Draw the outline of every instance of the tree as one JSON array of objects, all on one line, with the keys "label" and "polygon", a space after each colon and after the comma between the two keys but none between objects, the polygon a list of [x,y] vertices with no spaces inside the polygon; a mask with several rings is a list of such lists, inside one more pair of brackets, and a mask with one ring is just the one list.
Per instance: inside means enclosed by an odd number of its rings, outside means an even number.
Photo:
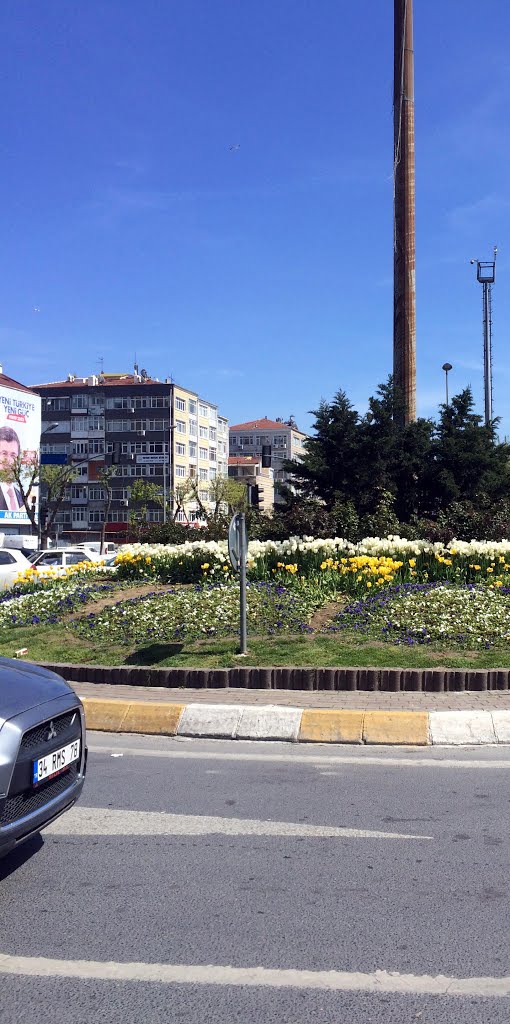
[{"label": "tree", "polygon": [[[66,490],[75,477],[76,467],[69,465],[41,465],[39,454],[32,451],[21,451],[16,457],[2,460],[0,464],[0,482],[12,484],[20,491],[24,508],[34,530],[38,531],[38,513],[40,518],[40,541],[43,548],[47,547],[47,541],[66,495]],[[40,494],[40,506],[38,511],[36,504],[32,499],[35,495],[34,490],[37,486],[45,488],[44,505]]]},{"label": "tree", "polygon": [[204,482],[191,477],[190,499],[196,502],[200,515],[212,536],[219,538],[225,535],[230,517],[236,512],[246,511],[248,504],[247,489],[245,484],[240,481],[224,476],[218,476],[206,485],[209,503],[205,504],[201,497],[200,492],[204,487]]},{"label": "tree", "polygon": [[359,417],[343,390],[339,390],[330,404],[322,399],[318,409],[311,412],[315,417],[314,426],[315,436],[309,437],[305,442],[306,455],[302,461],[289,462],[286,467],[292,475],[292,484],[303,497],[320,497],[330,508],[335,501],[348,501],[358,489],[360,468],[359,455],[360,442]]},{"label": "tree", "polygon": [[104,517],[101,525],[100,544],[100,554],[104,554],[106,531],[106,527],[111,506],[112,500],[112,481],[117,472],[117,466],[104,466],[97,471],[97,479],[101,485],[105,492],[105,500]]},{"label": "tree", "polygon": [[143,527],[147,520],[147,515],[149,504],[163,506],[163,496],[160,487],[155,483],[138,478],[131,488],[130,497],[130,504],[136,506],[130,510],[129,517],[129,522],[135,529],[138,536],[138,540],[141,540]]}]

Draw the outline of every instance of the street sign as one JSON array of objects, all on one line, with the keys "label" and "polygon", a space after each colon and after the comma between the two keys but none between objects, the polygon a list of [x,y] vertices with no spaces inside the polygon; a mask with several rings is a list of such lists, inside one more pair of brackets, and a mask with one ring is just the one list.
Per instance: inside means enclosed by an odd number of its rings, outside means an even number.
[{"label": "street sign", "polygon": [[40,454],[40,464],[43,465],[55,464],[56,465],[66,465],[68,461],[68,455],[64,453],[65,454]]},{"label": "street sign", "polygon": [[137,454],[136,457],[136,464],[155,465],[159,465],[168,464],[168,455],[160,454]]},{"label": "street sign", "polygon": [[[241,520],[241,514],[237,513],[232,518],[229,525],[228,538],[228,550],[230,561],[234,570],[239,572],[241,565],[241,544],[244,550],[245,562],[246,562],[248,547],[248,537],[243,515]],[[242,530],[244,534],[244,544],[242,545]]]}]

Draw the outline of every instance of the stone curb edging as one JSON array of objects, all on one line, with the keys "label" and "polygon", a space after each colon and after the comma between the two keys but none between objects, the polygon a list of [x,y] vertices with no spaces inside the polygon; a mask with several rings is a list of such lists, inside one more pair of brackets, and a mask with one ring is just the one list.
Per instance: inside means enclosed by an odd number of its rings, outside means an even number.
[{"label": "stone curb edging", "polygon": [[378,711],[307,709],[268,705],[237,705],[177,704],[109,699],[83,698],[87,729],[123,733],[210,738],[353,744],[410,745],[420,746],[439,745],[510,744],[510,711]]},{"label": "stone curb edging", "polygon": [[505,691],[510,690],[510,669],[477,670],[360,668],[286,667],[261,667],[239,666],[221,669],[156,668],[140,666],[104,666],[38,662],[40,666],[62,675],[70,682],[106,683],[116,685],[193,689],[215,689],[228,688],[253,689],[279,689],[313,691],[427,692],[431,693]]}]

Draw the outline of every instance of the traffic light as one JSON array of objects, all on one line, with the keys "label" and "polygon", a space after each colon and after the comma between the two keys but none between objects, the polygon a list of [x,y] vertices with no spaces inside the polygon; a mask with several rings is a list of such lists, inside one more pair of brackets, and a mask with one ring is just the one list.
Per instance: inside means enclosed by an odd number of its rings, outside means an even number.
[{"label": "traffic light", "polygon": [[48,506],[41,506],[39,510],[39,525],[41,530],[44,530],[46,526],[48,518]]},{"label": "traffic light", "polygon": [[262,499],[263,491],[259,485],[255,484],[250,486],[249,491],[249,503],[252,508],[259,509],[262,503]]},{"label": "traffic light", "polygon": [[262,468],[271,468],[271,457],[272,449],[270,444],[263,444],[262,447]]}]

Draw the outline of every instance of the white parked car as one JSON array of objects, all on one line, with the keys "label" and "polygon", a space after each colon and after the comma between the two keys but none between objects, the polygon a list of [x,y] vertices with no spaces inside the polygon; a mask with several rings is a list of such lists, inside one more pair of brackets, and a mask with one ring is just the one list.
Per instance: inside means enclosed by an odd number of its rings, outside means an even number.
[{"label": "white parked car", "polygon": [[93,551],[87,551],[74,547],[70,548],[58,548],[35,552],[30,558],[29,564],[34,568],[39,569],[51,568],[65,570],[67,567],[85,562],[97,562],[101,561],[100,557]]},{"label": "white parked car", "polygon": [[0,589],[4,589],[10,587],[15,579],[18,575],[31,567],[31,563],[22,552],[14,549],[8,549],[0,548]]}]

